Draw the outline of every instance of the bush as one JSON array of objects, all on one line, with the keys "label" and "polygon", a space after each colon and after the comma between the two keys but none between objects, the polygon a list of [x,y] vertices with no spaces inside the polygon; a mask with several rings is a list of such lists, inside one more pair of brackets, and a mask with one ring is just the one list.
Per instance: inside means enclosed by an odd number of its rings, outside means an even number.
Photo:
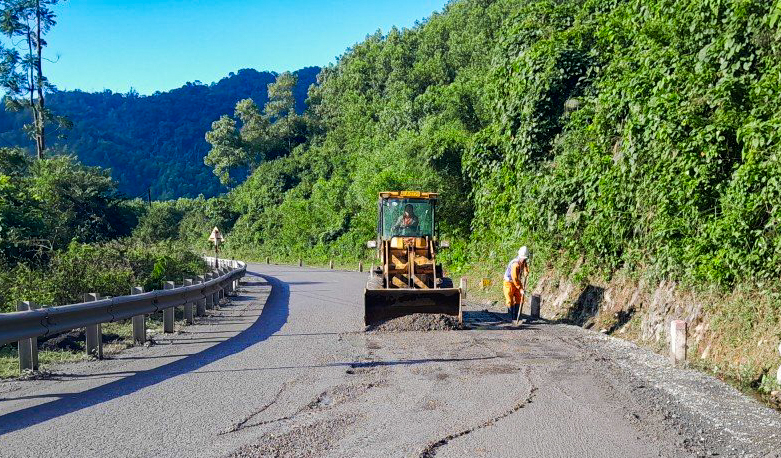
[{"label": "bush", "polygon": [[105,296],[129,295],[131,286],[143,286],[146,291],[161,289],[163,281],[174,281],[179,285],[185,277],[193,277],[204,273],[208,269],[200,256],[178,243],[145,244],[128,239],[99,244],[87,244],[71,243],[66,250],[57,252],[48,265],[37,266],[21,263],[0,274],[0,304],[3,312],[15,310],[16,301],[27,300],[46,305],[59,305],[82,302],[84,293],[95,292]]}]

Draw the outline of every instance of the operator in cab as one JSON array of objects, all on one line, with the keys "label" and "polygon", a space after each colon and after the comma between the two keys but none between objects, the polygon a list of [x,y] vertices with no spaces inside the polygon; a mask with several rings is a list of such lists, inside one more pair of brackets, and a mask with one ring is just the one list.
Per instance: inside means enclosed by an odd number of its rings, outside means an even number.
[{"label": "operator in cab", "polygon": [[515,319],[518,315],[519,307],[524,303],[526,280],[529,274],[528,259],[528,247],[522,246],[519,250],[517,256],[509,262],[504,275],[503,289],[505,301],[511,319]]},{"label": "operator in cab", "polygon": [[408,203],[405,207],[403,214],[400,215],[391,229],[395,232],[400,230],[406,233],[417,233],[419,230],[419,219],[415,214],[413,205]]}]

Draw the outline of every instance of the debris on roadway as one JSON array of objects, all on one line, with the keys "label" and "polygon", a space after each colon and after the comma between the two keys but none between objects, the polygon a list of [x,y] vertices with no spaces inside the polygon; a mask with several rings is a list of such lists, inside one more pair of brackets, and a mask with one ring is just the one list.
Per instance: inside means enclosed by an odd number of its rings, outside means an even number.
[{"label": "debris on roadway", "polygon": [[387,320],[375,325],[367,326],[366,332],[393,332],[416,331],[432,331],[453,330],[462,329],[463,327],[458,321],[457,317],[443,314],[427,314],[419,313]]}]

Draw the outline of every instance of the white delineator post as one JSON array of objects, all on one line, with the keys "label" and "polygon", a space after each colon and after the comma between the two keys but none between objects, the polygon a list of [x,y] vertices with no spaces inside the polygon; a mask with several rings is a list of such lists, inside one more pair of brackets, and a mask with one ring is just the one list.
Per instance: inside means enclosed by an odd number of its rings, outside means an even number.
[{"label": "white delineator post", "polygon": [[461,299],[465,299],[467,296],[467,280],[464,276],[460,280]]},{"label": "white delineator post", "polygon": [[678,364],[684,363],[686,359],[687,341],[686,343],[687,335],[687,323],[683,320],[673,320],[670,324],[670,354],[671,362]]}]

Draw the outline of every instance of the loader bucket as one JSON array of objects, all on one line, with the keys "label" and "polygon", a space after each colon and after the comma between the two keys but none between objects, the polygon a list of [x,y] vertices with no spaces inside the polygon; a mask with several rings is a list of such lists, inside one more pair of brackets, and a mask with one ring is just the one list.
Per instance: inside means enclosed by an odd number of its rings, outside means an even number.
[{"label": "loader bucket", "polygon": [[433,314],[445,314],[461,318],[461,298],[460,289],[456,288],[426,289],[401,289],[365,289],[365,325],[374,325],[387,320],[399,317],[418,313]]}]

